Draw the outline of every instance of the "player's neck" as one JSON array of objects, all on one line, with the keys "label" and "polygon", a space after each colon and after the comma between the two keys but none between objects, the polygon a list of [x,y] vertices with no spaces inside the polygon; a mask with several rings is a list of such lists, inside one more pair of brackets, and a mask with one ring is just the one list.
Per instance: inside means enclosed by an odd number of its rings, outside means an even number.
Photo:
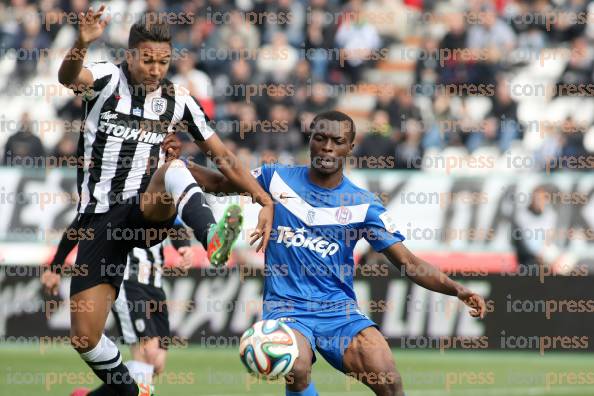
[{"label": "player's neck", "polygon": [[320,187],[328,189],[332,189],[338,187],[341,183],[343,179],[343,174],[342,169],[332,174],[322,174],[318,172],[313,168],[310,167],[308,172],[309,180],[314,184]]}]

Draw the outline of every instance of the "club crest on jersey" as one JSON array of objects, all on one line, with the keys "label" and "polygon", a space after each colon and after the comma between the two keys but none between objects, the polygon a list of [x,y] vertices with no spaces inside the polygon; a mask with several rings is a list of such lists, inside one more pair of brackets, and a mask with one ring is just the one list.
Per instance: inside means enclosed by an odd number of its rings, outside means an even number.
[{"label": "club crest on jersey", "polygon": [[315,219],[315,211],[311,209],[309,210],[308,210],[306,219],[307,223],[307,224],[311,225],[314,223]]},{"label": "club crest on jersey", "polygon": [[167,102],[166,99],[162,98],[153,98],[151,103],[151,107],[153,112],[158,115],[160,115],[164,114],[166,110],[166,106]]},{"label": "club crest on jersey", "polygon": [[349,222],[352,218],[352,212],[346,207],[342,206],[336,209],[335,216],[336,220],[341,224],[348,224]]},{"label": "club crest on jersey", "polygon": [[147,328],[146,327],[144,320],[139,318],[135,320],[135,326],[137,331],[140,332],[145,332],[143,331]]},{"label": "club crest on jersey", "polygon": [[132,113],[135,117],[136,116],[140,117],[142,113],[142,110],[140,108],[136,107],[137,108],[133,108]]}]

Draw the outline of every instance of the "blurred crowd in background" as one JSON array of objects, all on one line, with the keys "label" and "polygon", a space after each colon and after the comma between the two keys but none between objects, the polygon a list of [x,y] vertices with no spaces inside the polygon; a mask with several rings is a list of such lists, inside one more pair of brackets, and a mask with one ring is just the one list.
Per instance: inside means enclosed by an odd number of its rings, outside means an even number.
[{"label": "blurred crowd in background", "polygon": [[[113,18],[105,35],[91,47],[86,60],[122,61],[130,26],[143,12],[156,11],[170,18],[174,42],[170,79],[184,86],[196,97],[224,140],[252,167],[263,161],[300,162],[306,160],[309,123],[315,113],[335,108],[345,111],[357,121],[356,166],[361,168],[428,169],[439,167],[439,158],[456,157],[464,170],[467,158],[492,158],[484,167],[513,171],[509,157],[521,158],[525,170],[589,170],[594,164],[594,50],[594,27],[589,21],[590,2],[584,0],[472,1],[326,0],[186,0],[116,0],[104,2]],[[75,20],[67,18],[98,4],[83,0],[1,0],[0,5],[0,144],[3,165],[22,166],[26,157],[52,158],[47,167],[72,163],[58,159],[75,157],[84,101],[57,87],[57,70],[64,54],[76,38]],[[197,147],[185,137],[183,154],[203,162]]]}]

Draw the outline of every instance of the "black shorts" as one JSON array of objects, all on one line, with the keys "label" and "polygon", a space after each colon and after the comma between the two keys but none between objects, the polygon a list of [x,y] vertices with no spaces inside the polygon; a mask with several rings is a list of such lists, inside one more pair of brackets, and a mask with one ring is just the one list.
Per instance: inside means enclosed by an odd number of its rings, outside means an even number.
[{"label": "black shorts", "polygon": [[78,223],[78,228],[89,231],[85,234],[88,238],[80,238],[78,244],[78,251],[75,264],[76,269],[73,273],[70,289],[70,297],[82,291],[103,283],[111,284],[118,294],[122,282],[127,261],[127,254],[135,247],[149,247],[161,242],[173,231],[172,227],[175,217],[163,222],[152,222],[145,219],[140,209],[138,199],[131,199],[125,203],[115,204],[107,213],[91,214],[81,214]]},{"label": "black shorts", "polygon": [[151,285],[147,285],[132,281],[124,280],[121,286],[120,292],[116,301],[112,307],[112,311],[116,320],[117,326],[125,344],[138,344],[141,340],[156,337],[160,338],[159,346],[163,349],[167,349],[171,339],[170,334],[166,297],[163,289]]}]

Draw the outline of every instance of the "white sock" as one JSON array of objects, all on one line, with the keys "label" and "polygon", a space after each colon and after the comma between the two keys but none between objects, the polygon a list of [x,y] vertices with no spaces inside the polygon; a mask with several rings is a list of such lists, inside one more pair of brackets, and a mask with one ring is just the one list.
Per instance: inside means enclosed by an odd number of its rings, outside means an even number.
[{"label": "white sock", "polygon": [[116,345],[108,338],[103,334],[98,344],[91,350],[80,354],[80,355],[94,370],[108,370],[118,366],[122,362],[120,354]]},{"label": "white sock", "polygon": [[133,360],[123,363],[127,366],[131,376],[137,383],[147,384],[151,384],[154,371],[154,366],[144,362]]},{"label": "white sock", "polygon": [[167,170],[164,178],[165,190],[173,196],[176,205],[178,205],[179,197],[192,185],[196,185],[196,187],[201,192],[200,188],[191,174],[185,165],[183,161],[177,159],[172,161]]}]

